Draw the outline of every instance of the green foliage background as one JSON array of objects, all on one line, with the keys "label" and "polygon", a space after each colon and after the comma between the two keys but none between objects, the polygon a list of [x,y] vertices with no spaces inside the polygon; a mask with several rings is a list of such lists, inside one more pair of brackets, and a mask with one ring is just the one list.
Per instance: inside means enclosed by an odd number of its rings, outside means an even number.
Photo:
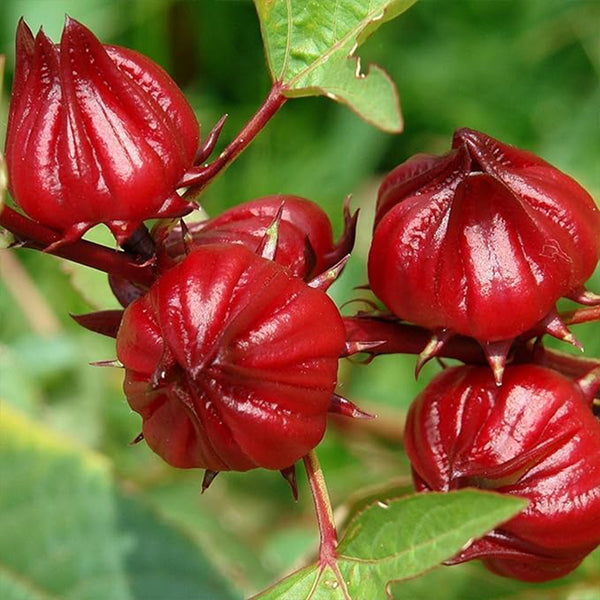
[{"label": "green foliage background", "polygon": [[[67,314],[114,306],[102,274],[66,267],[52,257],[24,250],[12,255],[18,262],[2,260],[0,292],[0,425],[15,425],[1,439],[0,520],[0,596],[11,599],[178,600],[234,598],[252,594],[313,557],[317,534],[305,478],[299,473],[300,501],[294,504],[280,475],[265,471],[220,475],[206,495],[199,497],[201,473],[172,470],[143,445],[127,446],[139,431],[139,420],[123,400],[120,371],[87,366],[90,361],[114,358],[114,343],[77,328]],[[363,65],[372,60],[386,69],[399,87],[406,131],[399,137],[381,133],[344,108],[323,98],[290,100],[246,153],[207,192],[201,201],[209,214],[260,195],[285,192],[309,197],[324,206],[340,231],[342,198],[350,192],[362,212],[357,250],[333,294],[339,303],[357,296],[351,288],[366,281],[365,264],[376,188],[383,174],[415,152],[445,153],[455,127],[468,126],[535,152],[579,180],[598,199],[600,195],[600,155],[598,113],[600,103],[598,35],[600,3],[596,0],[422,0],[397,20],[386,25],[362,48]],[[34,31],[41,25],[57,41],[65,12],[87,24],[104,42],[134,47],[163,65],[184,89],[206,133],[224,112],[230,113],[221,141],[230,139],[259,105],[269,87],[257,18],[251,0],[4,0],[0,5],[0,52],[7,54],[5,89],[11,89],[14,28],[22,14]],[[369,496],[380,492],[384,496],[406,484],[409,470],[401,445],[403,416],[411,400],[437,368],[430,364],[418,382],[413,379],[414,357],[380,357],[368,366],[342,362],[340,392],[380,418],[365,425],[333,421],[319,453],[340,523]],[[395,599],[431,599],[443,588],[447,599],[545,598],[591,600],[600,585],[600,556],[597,551],[571,577],[539,588],[494,577],[475,564],[435,570],[425,577],[393,587]],[[588,325],[575,330],[591,356],[600,356],[598,325]],[[6,125],[6,93],[0,111],[0,134]],[[600,291],[598,271],[591,288]],[[39,293],[39,302],[27,285],[31,283]],[[103,585],[82,585],[97,578]]]}]

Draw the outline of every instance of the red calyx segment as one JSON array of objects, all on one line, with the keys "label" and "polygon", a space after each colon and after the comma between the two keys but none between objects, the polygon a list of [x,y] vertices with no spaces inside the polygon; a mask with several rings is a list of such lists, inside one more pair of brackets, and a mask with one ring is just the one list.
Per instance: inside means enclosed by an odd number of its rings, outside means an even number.
[{"label": "red calyx segment", "polygon": [[336,383],[338,357],[344,349],[345,329],[337,308],[323,292],[312,288],[276,263],[263,259],[239,244],[201,245],[181,262],[163,274],[146,295],[132,303],[125,311],[117,339],[117,354],[126,369],[124,390],[131,407],[142,415],[144,437],[151,448],[171,464],[178,467],[201,467],[210,471],[237,470],[243,471],[257,467],[286,469],[313,448],[322,438]]},{"label": "red calyx segment", "polygon": [[415,485],[421,491],[445,491],[473,486],[526,498],[530,503],[523,512],[481,539],[475,541],[452,560],[452,564],[480,558],[489,569],[502,575],[530,581],[542,581],[562,576],[575,568],[587,554],[600,544],[600,422],[594,417],[587,392],[575,382],[552,370],[534,365],[506,366],[502,387],[497,386],[491,372],[487,368],[466,366],[447,369],[435,378],[416,400],[409,410],[405,432],[406,450],[413,466]]},{"label": "red calyx segment", "polygon": [[83,327],[89,330],[109,337],[116,338],[123,314],[123,310],[107,310],[79,315],[71,315],[71,318]]},{"label": "red calyx segment", "polygon": [[444,157],[416,156],[390,173],[380,188],[373,240],[369,260],[369,278],[372,289],[395,315],[433,330],[444,329],[473,337],[484,343],[513,339],[533,327],[553,310],[558,297],[581,294],[582,285],[594,270],[600,253],[600,214],[591,197],[572,179],[530,153],[511,147],[473,130],[464,129],[456,131],[452,151]]},{"label": "red calyx segment", "polygon": [[284,195],[273,195],[247,202],[228,210],[216,217],[202,222],[188,225],[189,237],[187,241],[183,237],[181,227],[175,227],[163,242],[166,255],[173,260],[179,260],[195,247],[205,244],[224,243],[234,243],[241,244],[254,251],[263,243],[270,227],[277,221],[277,243],[273,258],[275,262],[285,266],[295,275],[307,280],[328,270],[350,253],[354,243],[357,213],[351,216],[347,200],[344,206],[344,231],[339,241],[334,245],[331,223],[325,212],[315,203],[300,197]]},{"label": "red calyx segment", "polygon": [[193,208],[174,193],[179,181],[193,162],[199,139],[199,128],[193,112],[182,93],[163,70],[147,58],[133,51],[113,46],[104,46],[80,23],[67,18],[60,43],[56,45],[40,30],[35,38],[22,20],[17,30],[15,83],[12,94],[5,150],[11,194],[22,209],[35,220],[64,233],[63,243],[77,239],[91,226],[105,222],[120,243],[124,243],[142,221],[149,218],[184,215]]}]

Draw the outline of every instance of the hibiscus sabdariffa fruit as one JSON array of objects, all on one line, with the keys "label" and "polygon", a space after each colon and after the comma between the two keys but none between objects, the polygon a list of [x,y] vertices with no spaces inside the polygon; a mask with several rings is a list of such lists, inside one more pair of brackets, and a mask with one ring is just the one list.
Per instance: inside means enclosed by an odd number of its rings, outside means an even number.
[{"label": "hibiscus sabdariffa fruit", "polygon": [[521,513],[482,538],[474,541],[448,563],[453,564],[479,558],[489,569],[499,574],[528,581],[542,581],[563,576],[578,566],[584,557],[600,544],[600,422],[593,414],[592,399],[600,384],[600,370],[576,382],[548,368],[528,364],[507,366],[502,386],[497,386],[491,371],[485,367],[463,366],[447,369],[437,376],[417,398],[408,412],[405,434],[406,451],[412,463],[415,485],[418,491],[447,491],[467,487],[477,487],[526,498],[530,503]]},{"label": "hibiscus sabdariffa fruit", "polygon": [[291,195],[278,194],[259,198],[238,205],[210,219],[188,225],[186,237],[182,235],[181,226],[176,226],[162,243],[167,255],[176,260],[192,248],[210,243],[239,243],[254,251],[260,244],[270,227],[278,226],[278,241],[273,260],[285,266],[295,275],[307,280],[329,269],[351,252],[354,242],[358,210],[351,216],[348,198],[344,204],[344,229],[337,243],[333,241],[332,225],[325,211],[317,204],[305,198]]},{"label": "hibiscus sabdariffa fruit", "polygon": [[326,276],[308,283],[292,275],[286,268],[237,244],[210,244],[197,247],[184,260],[164,273],[144,296],[132,303],[124,312],[117,338],[117,355],[126,370],[124,389],[129,403],[143,418],[143,437],[151,448],[171,465],[182,468],[201,467],[210,475],[225,470],[244,471],[258,467],[286,470],[318,444],[324,434],[328,411],[355,416],[353,404],[335,394],[338,360],[345,346],[345,329],[337,307],[323,290],[331,278]]},{"label": "hibiscus sabdariffa fruit", "polygon": [[[502,143],[482,133],[469,129],[460,129],[455,132],[451,151],[445,156],[417,155],[396,168],[387,176],[379,190],[373,238],[369,259],[369,279],[372,290],[396,316],[436,331],[438,342],[455,333],[473,337],[481,343],[499,379],[507,352],[513,339],[535,327],[568,341],[575,341],[555,312],[556,301],[564,296],[589,304],[599,302],[600,298],[585,291],[583,285],[595,269],[600,252],[600,212],[589,194],[571,178],[533,154]],[[430,358],[440,346],[433,344],[428,350]]]},{"label": "hibiscus sabdariffa fruit", "polygon": [[199,127],[192,109],[178,87],[160,67],[144,56],[129,49],[101,44],[91,32],[77,21],[67,18],[60,42],[56,45],[40,30],[35,37],[23,21],[19,23],[16,39],[16,68],[8,122],[5,153],[9,176],[9,190],[15,201],[28,216],[63,233],[63,243],[77,239],[89,228],[100,223],[106,224],[120,243],[124,243],[143,220],[156,217],[181,216],[194,208],[175,192],[179,182],[193,165],[199,141]]}]

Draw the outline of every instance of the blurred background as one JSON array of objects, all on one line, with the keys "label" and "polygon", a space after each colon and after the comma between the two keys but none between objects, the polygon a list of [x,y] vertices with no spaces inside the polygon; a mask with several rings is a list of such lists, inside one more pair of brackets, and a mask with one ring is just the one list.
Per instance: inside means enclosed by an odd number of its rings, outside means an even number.
[{"label": "blurred background", "polygon": [[[201,472],[170,469],[143,444],[128,445],[140,430],[140,418],[128,408],[121,391],[122,371],[93,367],[88,362],[115,358],[114,342],[78,328],[68,315],[116,306],[103,275],[30,251],[0,252],[0,427],[5,427],[0,442],[0,597],[11,599],[186,600],[249,597],[314,556],[318,536],[305,477],[299,472],[300,500],[296,505],[278,472],[221,473],[207,493],[200,497]],[[290,100],[245,153],[202,197],[202,206],[211,215],[240,202],[276,192],[305,196],[323,205],[340,233],[342,199],[350,193],[361,214],[356,251],[332,294],[339,304],[362,295],[352,289],[366,282],[366,262],[376,189],[385,173],[415,152],[446,153],[454,128],[468,126],[538,154],[578,180],[597,200],[600,196],[599,45],[600,2],[596,0],[423,0],[382,29],[359,50],[364,64],[375,61],[389,72],[399,89],[406,131],[395,136],[377,131],[343,107],[323,98]],[[159,62],[185,91],[206,133],[224,112],[230,114],[221,137],[221,146],[231,139],[261,103],[270,88],[258,23],[251,0],[4,0],[0,5],[0,52],[7,56],[0,116],[0,136],[3,140],[13,67],[15,26],[22,15],[34,32],[40,27],[58,41],[65,13],[85,23],[103,42],[131,47]],[[407,489],[409,470],[401,445],[403,417],[411,400],[439,368],[431,363],[415,383],[414,356],[377,357],[369,366],[341,361],[340,392],[379,418],[370,424],[334,421],[318,450],[339,523],[374,495],[389,496]],[[569,578],[537,588],[491,576],[477,565],[437,569],[423,578],[393,587],[394,598],[431,600],[444,585],[445,599],[519,598],[596,599],[600,583],[600,553],[596,552]],[[590,356],[600,356],[598,324],[577,327],[576,332]],[[93,231],[91,238],[111,244],[104,231]],[[600,293],[599,271],[589,287]]]}]

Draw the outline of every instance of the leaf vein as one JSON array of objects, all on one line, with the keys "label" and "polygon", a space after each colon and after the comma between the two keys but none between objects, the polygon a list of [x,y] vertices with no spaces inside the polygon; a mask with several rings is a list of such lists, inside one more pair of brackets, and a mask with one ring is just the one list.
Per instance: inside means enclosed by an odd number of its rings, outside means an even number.
[{"label": "leaf vein", "polygon": [[[293,87],[300,79],[313,71],[326,62],[351,39],[358,37],[362,29],[366,28],[376,16],[376,11],[371,8],[371,0],[369,0],[369,5],[364,19],[362,20],[344,36],[341,37],[338,41],[333,43],[330,49],[326,51],[310,65],[305,69],[300,72],[286,83],[286,87]],[[346,58],[349,59],[356,59],[352,51]],[[290,43],[291,33],[288,36],[288,44]],[[292,0],[286,0],[288,5]],[[287,22],[292,23],[291,20]]]}]

